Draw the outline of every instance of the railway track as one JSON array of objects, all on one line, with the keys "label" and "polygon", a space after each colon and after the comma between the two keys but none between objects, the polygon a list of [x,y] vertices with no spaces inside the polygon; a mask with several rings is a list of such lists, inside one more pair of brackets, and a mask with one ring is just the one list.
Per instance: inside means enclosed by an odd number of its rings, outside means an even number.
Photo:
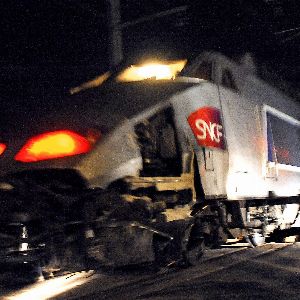
[{"label": "railway track", "polygon": [[137,299],[141,294],[155,294],[160,292],[158,291],[168,290],[172,284],[176,284],[185,285],[192,281],[200,281],[204,278],[208,277],[212,274],[216,274],[228,269],[234,268],[243,263],[261,258],[273,252],[280,251],[289,247],[300,247],[300,243],[272,243],[266,244],[260,247],[253,248],[245,243],[234,243],[225,245],[219,249],[207,250],[197,265],[185,269],[171,268],[161,269],[158,273],[141,268],[129,271],[123,269],[108,273],[91,270],[72,273],[22,287],[15,290],[4,290],[0,295],[1,299],[7,300],[44,299],[90,299],[94,297],[101,299],[118,299],[121,297],[124,299]]}]

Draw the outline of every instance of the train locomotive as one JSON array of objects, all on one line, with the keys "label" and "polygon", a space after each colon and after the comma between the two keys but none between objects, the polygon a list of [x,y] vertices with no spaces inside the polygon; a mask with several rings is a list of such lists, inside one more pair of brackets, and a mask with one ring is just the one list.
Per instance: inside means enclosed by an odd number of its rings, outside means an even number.
[{"label": "train locomotive", "polygon": [[154,61],[133,64],[104,75],[73,89],[67,102],[39,108],[28,117],[15,121],[23,126],[12,126],[1,134],[0,200],[1,206],[0,249],[1,263],[9,265],[29,263],[38,263],[45,275],[64,269],[85,268],[95,264],[111,268],[147,263],[163,266],[174,263],[187,265],[195,262],[207,247],[215,247],[229,238],[248,239],[254,245],[261,245],[273,232],[300,226],[299,204],[300,200],[300,114],[299,103],[257,77],[253,64],[233,61],[219,53],[205,52],[192,62],[181,60],[164,62]]}]

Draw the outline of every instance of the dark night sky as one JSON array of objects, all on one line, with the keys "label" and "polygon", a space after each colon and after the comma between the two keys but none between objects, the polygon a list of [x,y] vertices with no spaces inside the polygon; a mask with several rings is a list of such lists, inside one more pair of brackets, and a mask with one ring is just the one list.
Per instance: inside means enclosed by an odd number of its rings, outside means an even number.
[{"label": "dark night sky", "polygon": [[[4,91],[1,102],[4,102],[13,95],[15,99],[23,99],[40,95],[61,93],[71,86],[100,74],[108,68],[108,37],[106,13],[107,4],[106,0],[66,0],[62,1],[44,0],[6,1],[1,10],[1,60],[1,81]],[[122,0],[122,21],[128,21],[177,6],[192,3],[192,9],[185,14],[181,14],[128,28],[123,32],[125,57],[143,51],[149,51],[150,46],[169,54],[195,53],[204,49],[213,49],[220,50],[230,55],[237,55],[246,51],[253,51],[260,59],[280,67],[280,74],[297,84],[299,73],[299,37],[282,44],[283,39],[292,35],[277,35],[273,33],[300,26],[297,0],[276,1],[248,0],[216,1],[155,0],[151,1]]]},{"label": "dark night sky", "polygon": [[96,14],[93,10],[84,10],[79,6],[71,4],[77,1],[49,1],[41,0],[39,1],[27,0],[25,1],[10,1],[1,12],[4,26],[1,26],[2,30],[1,57],[1,64],[7,71],[7,78],[13,81],[23,79],[28,83],[35,86],[39,82],[47,88],[53,86],[60,88],[64,88],[64,83],[69,84],[72,82],[72,76],[76,80],[81,80],[87,76],[86,72],[97,71],[103,71],[102,63],[105,62],[107,40],[106,25],[105,19],[101,15],[101,6]]}]

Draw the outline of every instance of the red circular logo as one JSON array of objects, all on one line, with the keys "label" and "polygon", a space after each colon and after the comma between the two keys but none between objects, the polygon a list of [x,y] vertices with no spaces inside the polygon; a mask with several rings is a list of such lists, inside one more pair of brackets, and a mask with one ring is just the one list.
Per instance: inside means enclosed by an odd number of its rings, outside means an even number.
[{"label": "red circular logo", "polygon": [[219,109],[212,107],[203,107],[190,114],[188,118],[188,122],[196,138],[197,142],[200,146],[213,147],[223,149],[225,149],[225,143],[223,130],[223,126],[221,120],[220,113]]}]

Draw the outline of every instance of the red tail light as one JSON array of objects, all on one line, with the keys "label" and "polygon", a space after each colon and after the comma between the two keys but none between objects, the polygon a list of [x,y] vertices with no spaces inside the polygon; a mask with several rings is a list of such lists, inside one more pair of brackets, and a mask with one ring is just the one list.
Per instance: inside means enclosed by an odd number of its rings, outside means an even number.
[{"label": "red tail light", "polygon": [[6,148],[6,145],[2,143],[0,143],[0,155],[2,155]]},{"label": "red tail light", "polygon": [[15,157],[15,160],[23,162],[33,162],[50,159],[59,158],[81,154],[88,152],[90,150],[91,146],[90,142],[84,137],[74,132],[66,130],[61,130],[59,131],[49,132],[30,138],[17,154]]}]

